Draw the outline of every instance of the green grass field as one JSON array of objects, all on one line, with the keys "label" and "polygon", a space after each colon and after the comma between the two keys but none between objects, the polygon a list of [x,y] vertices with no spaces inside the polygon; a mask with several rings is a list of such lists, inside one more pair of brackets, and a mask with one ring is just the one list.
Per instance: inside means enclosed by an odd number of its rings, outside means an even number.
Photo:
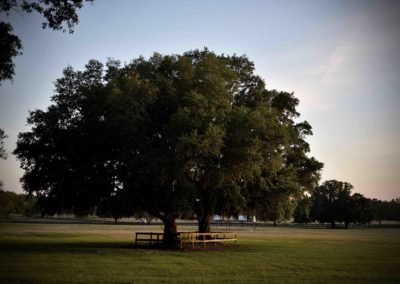
[{"label": "green grass field", "polygon": [[[135,231],[161,231],[161,226],[90,225],[48,224],[14,224],[0,223],[0,283],[183,283],[400,283],[400,229],[359,229],[341,230],[285,228],[265,228],[254,231],[238,231],[239,244],[213,251],[174,251],[138,248],[133,248],[133,236]],[[184,227],[180,230],[189,230],[192,228]]]}]

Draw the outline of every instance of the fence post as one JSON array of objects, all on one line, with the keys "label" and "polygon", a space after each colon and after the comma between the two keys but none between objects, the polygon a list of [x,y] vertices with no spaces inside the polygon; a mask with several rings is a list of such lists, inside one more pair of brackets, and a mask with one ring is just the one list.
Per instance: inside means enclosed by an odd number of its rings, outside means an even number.
[{"label": "fence post", "polygon": [[136,231],[135,236],[135,247],[137,247],[137,234],[138,234]]}]

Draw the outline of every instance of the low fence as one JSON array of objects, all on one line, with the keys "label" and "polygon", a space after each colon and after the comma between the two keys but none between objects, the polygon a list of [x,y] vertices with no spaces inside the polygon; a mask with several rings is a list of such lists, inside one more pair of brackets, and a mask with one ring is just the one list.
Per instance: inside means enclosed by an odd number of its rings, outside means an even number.
[{"label": "low fence", "polygon": [[237,243],[237,234],[232,232],[217,232],[209,233],[187,232],[183,232],[181,233],[180,234],[180,245],[182,249],[185,244],[190,244],[194,249],[196,243],[197,244],[202,244],[205,248],[207,243],[216,245],[219,243],[223,244],[226,242],[232,242]]},{"label": "low fence", "polygon": [[[214,232],[210,233],[188,232],[180,232],[177,234],[177,238],[180,248],[182,248],[186,245],[190,245],[193,249],[197,243],[204,247],[208,244],[214,244],[216,247],[218,243],[223,244],[227,242],[234,242],[236,245],[237,239],[237,234],[232,232]],[[149,245],[158,245],[162,243],[163,239],[163,233],[157,232],[135,232],[135,246],[141,243],[145,243]]]},{"label": "low fence", "polygon": [[135,237],[135,246],[138,246],[139,243],[146,243],[150,245],[156,244],[157,245],[162,243],[163,239],[163,233],[151,232],[136,232]]}]

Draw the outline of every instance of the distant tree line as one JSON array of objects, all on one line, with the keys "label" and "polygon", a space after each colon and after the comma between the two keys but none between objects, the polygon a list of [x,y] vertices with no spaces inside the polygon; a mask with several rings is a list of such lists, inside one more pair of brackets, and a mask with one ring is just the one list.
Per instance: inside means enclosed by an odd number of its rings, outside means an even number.
[{"label": "distant tree line", "polygon": [[[330,223],[334,229],[336,222],[344,222],[346,229],[350,223],[361,224],[367,224],[376,221],[380,223],[383,221],[400,221],[400,198],[385,201],[367,198],[357,192],[352,195],[344,194],[338,194],[329,201],[323,193],[327,184],[337,183],[334,181],[328,181],[316,191],[313,196],[305,196],[298,200],[293,202],[289,208],[278,208],[274,214],[269,213],[274,209],[266,207],[265,213],[260,216],[272,216],[269,218],[264,218],[263,221],[271,221],[275,223],[293,218],[295,223],[308,223],[313,222]],[[45,216],[46,212],[41,209],[37,203],[38,199],[35,196],[0,190],[0,217],[4,219],[8,218],[10,214],[19,214],[27,217],[38,216]],[[121,218],[134,216],[137,218],[143,218],[148,221],[154,218],[145,212],[137,212],[129,211],[129,203],[123,200],[113,199],[102,203],[98,206],[92,209],[88,214],[94,215],[105,218],[113,218],[116,222]],[[349,184],[337,182],[343,186],[342,189],[347,189]],[[58,213],[70,214],[74,214],[72,210]],[[86,217],[78,214],[75,214],[76,217]],[[250,221],[252,216],[247,216]],[[192,219],[191,215],[186,217]],[[276,208],[279,206],[274,206],[271,208]],[[279,212],[283,212],[280,216]]]},{"label": "distant tree line", "polygon": [[380,222],[384,220],[396,221],[400,221],[400,198],[389,201],[384,201],[366,198],[362,194],[358,193],[351,194],[352,185],[348,183],[334,180],[329,180],[320,185],[311,196],[305,196],[299,200],[293,215],[295,223],[305,223],[317,221],[323,223],[330,223],[333,229],[337,222],[343,222],[346,228],[350,223],[365,224],[369,223],[374,220]]}]

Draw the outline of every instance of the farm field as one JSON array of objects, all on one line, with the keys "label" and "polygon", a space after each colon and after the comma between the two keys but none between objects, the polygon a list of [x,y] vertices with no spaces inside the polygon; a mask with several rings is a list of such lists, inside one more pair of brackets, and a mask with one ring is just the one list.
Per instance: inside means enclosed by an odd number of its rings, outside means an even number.
[{"label": "farm field", "polygon": [[[136,231],[161,231],[161,226],[148,226],[60,224],[22,224],[0,223],[0,283],[197,283],[400,283],[400,229],[352,229],[346,230],[287,228],[269,228],[237,230],[239,244],[208,251],[197,250],[193,251],[186,250],[180,251],[134,248],[133,236]],[[181,226],[180,231],[195,229]]]}]

